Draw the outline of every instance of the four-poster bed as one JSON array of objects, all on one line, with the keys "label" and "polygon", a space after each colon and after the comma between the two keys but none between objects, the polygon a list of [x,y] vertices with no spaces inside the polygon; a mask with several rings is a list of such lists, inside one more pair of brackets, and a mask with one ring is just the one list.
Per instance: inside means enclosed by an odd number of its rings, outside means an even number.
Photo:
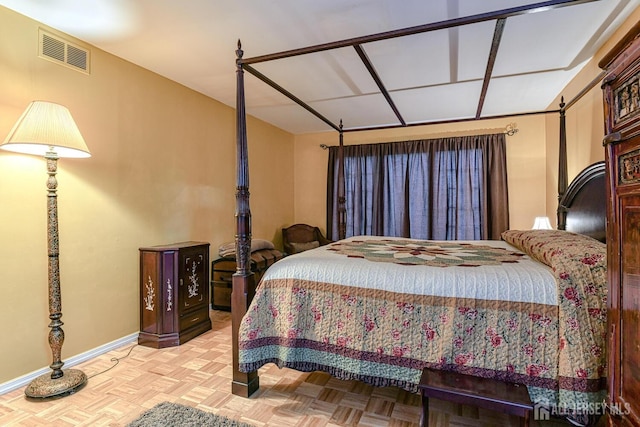
[{"label": "four-poster bed", "polygon": [[[575,227],[580,233],[602,235],[604,222],[589,223],[586,231],[579,218],[583,203],[604,204],[604,198],[583,195],[599,185],[592,178],[604,175],[604,169],[596,165],[596,173],[567,188],[566,132],[564,114],[567,107],[562,101],[559,110],[480,117],[505,19],[543,7],[552,8],[583,2],[552,1],[481,15],[284,52],[245,59],[239,41],[237,53],[237,143],[236,244],[237,270],[233,277],[232,307],[233,361],[232,393],[248,397],[260,387],[257,370],[263,363],[272,362],[302,370],[323,369],[342,378],[360,379],[376,385],[396,385],[414,391],[421,369],[428,366],[521,382],[535,389],[556,391],[548,403],[594,401],[603,389],[604,319],[604,245],[574,234],[555,231],[538,234],[508,232],[503,236],[510,244],[482,241],[476,249],[482,250],[501,267],[519,264],[534,268],[541,281],[554,286],[553,276],[560,287],[557,294],[547,290],[550,300],[518,300],[505,309],[501,299],[496,308],[481,304],[470,294],[433,296],[421,293],[379,288],[374,293],[391,295],[391,299],[372,303],[366,290],[346,289],[346,282],[330,281],[313,274],[314,256],[329,257],[330,271],[336,267],[336,257],[355,258],[362,264],[367,262],[363,251],[374,251],[383,246],[393,246],[392,252],[406,252],[406,246],[423,251],[426,242],[391,241],[387,238],[361,237],[344,240],[288,258],[275,264],[263,278],[259,297],[272,292],[271,298],[288,301],[290,312],[300,312],[304,303],[299,300],[315,292],[315,300],[306,301],[316,319],[337,315],[318,311],[321,302],[344,306],[341,313],[363,325],[368,332],[379,326],[363,311],[347,313],[346,307],[354,303],[369,305],[386,314],[392,305],[409,316],[418,306],[435,319],[476,319],[479,314],[486,319],[499,318],[514,325],[528,320],[530,335],[535,333],[542,347],[539,363],[517,362],[522,365],[516,373],[505,364],[503,372],[495,366],[475,369],[466,365],[469,358],[436,361],[410,357],[401,360],[407,349],[400,346],[375,349],[376,342],[368,342],[366,348],[350,348],[337,336],[318,336],[314,343],[305,334],[312,325],[289,320],[290,331],[281,338],[261,334],[283,327],[274,318],[286,316],[266,301],[249,306],[256,295],[256,283],[248,265],[251,237],[251,224],[245,103],[244,98],[244,70],[248,71],[322,120],[338,132],[342,148],[344,132],[372,129],[344,129],[341,123],[336,125],[291,93],[253,68],[251,64],[348,46],[354,47],[396,116],[400,124],[386,127],[403,127],[428,123],[406,123],[361,46],[367,42],[479,22],[496,20],[494,36],[476,116],[469,119],[442,121],[436,123],[554,113],[560,113],[559,195],[558,222],[560,229]],[[419,276],[422,265],[408,267],[374,262],[376,271],[382,275],[394,269],[406,276],[409,267],[414,284],[429,281],[428,276]],[[422,343],[438,334],[431,324],[414,324],[412,319],[395,317],[386,325],[393,330],[393,322],[405,322],[417,332]],[[289,278],[275,266],[284,265],[283,270],[291,269],[290,264],[303,264],[312,274],[311,278]],[[594,354],[578,356],[576,350],[562,353],[563,348],[569,346],[564,336],[587,341],[569,345],[591,345]],[[511,338],[496,333],[496,324],[478,323],[494,345]],[[573,268],[594,278],[590,284],[577,284],[571,280]],[[578,266],[570,266],[568,261],[555,260],[555,254],[564,250],[578,257]],[[340,239],[344,239],[344,189],[339,192]],[[297,361],[287,351],[296,352],[291,341],[300,341],[307,361]],[[566,331],[583,321],[594,321],[590,333]],[[458,242],[455,247],[444,248],[459,254],[471,242]],[[448,312],[430,311],[434,298],[441,298],[436,307],[447,307]],[[333,359],[334,364],[327,362],[309,363],[309,358],[322,357]],[[407,294],[418,293],[418,301],[402,300]],[[376,375],[385,363],[389,368],[384,378]],[[537,351],[524,343],[525,352],[530,356]],[[509,353],[496,353],[496,359],[503,360]],[[563,360],[563,357],[580,357],[579,362]],[[459,275],[461,267],[444,269]],[[586,263],[579,255],[590,254]],[[589,84],[592,88],[599,82],[597,78]],[[542,331],[551,325],[555,332]],[[275,285],[267,289],[264,282],[270,282]],[[391,336],[400,336],[400,331],[392,331]],[[490,274],[502,274],[497,267]],[[357,366],[341,367],[340,362]],[[454,329],[447,329],[445,334],[452,335]],[[578,304],[589,311],[577,310]],[[544,374],[553,370],[553,377]],[[542,392],[540,399],[549,398]],[[446,301],[450,296],[456,302]],[[375,269],[370,265],[362,268]]]}]

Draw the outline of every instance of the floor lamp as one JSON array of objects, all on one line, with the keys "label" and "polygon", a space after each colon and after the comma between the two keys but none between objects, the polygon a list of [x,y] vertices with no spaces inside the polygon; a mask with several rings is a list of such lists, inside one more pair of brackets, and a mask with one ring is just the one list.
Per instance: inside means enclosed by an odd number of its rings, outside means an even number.
[{"label": "floor lamp", "polygon": [[47,204],[48,218],[47,225],[48,247],[48,281],[50,330],[48,340],[52,351],[53,361],[51,365],[52,372],[38,377],[31,382],[24,391],[28,398],[47,398],[60,397],[73,393],[86,384],[87,378],[82,371],[74,369],[62,370],[61,351],[64,338],[62,327],[61,297],[59,267],[59,251],[56,183],[57,161],[59,157],[90,157],[90,153],[68,109],[62,105],[41,101],[34,101],[27,108],[0,147],[5,150],[22,153],[41,155],[46,158],[48,175],[47,188]]}]

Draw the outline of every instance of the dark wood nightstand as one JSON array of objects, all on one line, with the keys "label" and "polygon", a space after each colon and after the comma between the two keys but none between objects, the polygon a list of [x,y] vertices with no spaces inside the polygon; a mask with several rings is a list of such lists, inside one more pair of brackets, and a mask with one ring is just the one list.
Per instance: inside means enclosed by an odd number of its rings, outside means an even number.
[{"label": "dark wood nightstand", "polygon": [[140,331],[138,343],[149,347],[160,348],[179,345],[212,328],[209,314],[209,288],[207,283],[209,275],[209,243],[195,242],[183,242],[169,245],[140,248]]}]

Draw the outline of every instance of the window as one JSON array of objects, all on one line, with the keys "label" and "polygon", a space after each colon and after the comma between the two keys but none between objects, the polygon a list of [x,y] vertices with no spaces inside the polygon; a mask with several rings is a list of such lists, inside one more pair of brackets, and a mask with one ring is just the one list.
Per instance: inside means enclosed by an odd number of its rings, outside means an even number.
[{"label": "window", "polygon": [[[505,138],[503,134],[348,146],[344,146],[344,184],[346,203],[346,237],[357,235],[378,235],[440,240],[460,240],[499,239],[500,233],[508,228],[508,202],[506,176]],[[334,240],[338,238],[338,147],[330,147],[328,185],[328,235]]]}]

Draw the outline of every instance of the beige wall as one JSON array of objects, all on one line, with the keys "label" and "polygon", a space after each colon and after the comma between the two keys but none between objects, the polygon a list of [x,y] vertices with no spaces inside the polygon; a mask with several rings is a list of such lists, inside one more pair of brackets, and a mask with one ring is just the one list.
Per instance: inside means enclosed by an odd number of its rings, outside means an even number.
[{"label": "beige wall", "polygon": [[[235,239],[235,110],[91,46],[91,72],[89,76],[37,57],[38,23],[0,6],[0,136],[3,140],[30,100],[39,99],[62,103],[70,109],[93,155],[88,159],[60,159],[58,174],[60,263],[65,340],[62,359],[76,355],[139,331],[138,247],[192,240],[211,242],[213,257],[219,244]],[[4,325],[3,345],[0,354],[0,384],[51,364],[51,354],[47,341],[48,330],[46,219],[46,171],[44,159],[0,150],[0,278],[2,293],[0,300],[0,324]],[[248,124],[254,237],[280,240],[279,228],[293,221],[293,135],[251,118]]]},{"label": "beige wall", "polygon": [[[509,192],[510,224],[512,229],[530,228],[533,223],[535,216],[544,215],[546,210],[545,171],[546,148],[545,143],[545,115],[520,116],[514,119],[497,119],[442,125],[436,125],[396,129],[344,133],[344,144],[356,144],[434,138],[450,135],[458,135],[502,132],[509,123],[515,123],[519,131],[515,135],[507,137],[507,168]],[[295,135],[295,221],[299,222],[318,225],[322,230],[326,230],[326,179],[328,151],[320,149],[319,144],[338,145],[338,132]]]}]

